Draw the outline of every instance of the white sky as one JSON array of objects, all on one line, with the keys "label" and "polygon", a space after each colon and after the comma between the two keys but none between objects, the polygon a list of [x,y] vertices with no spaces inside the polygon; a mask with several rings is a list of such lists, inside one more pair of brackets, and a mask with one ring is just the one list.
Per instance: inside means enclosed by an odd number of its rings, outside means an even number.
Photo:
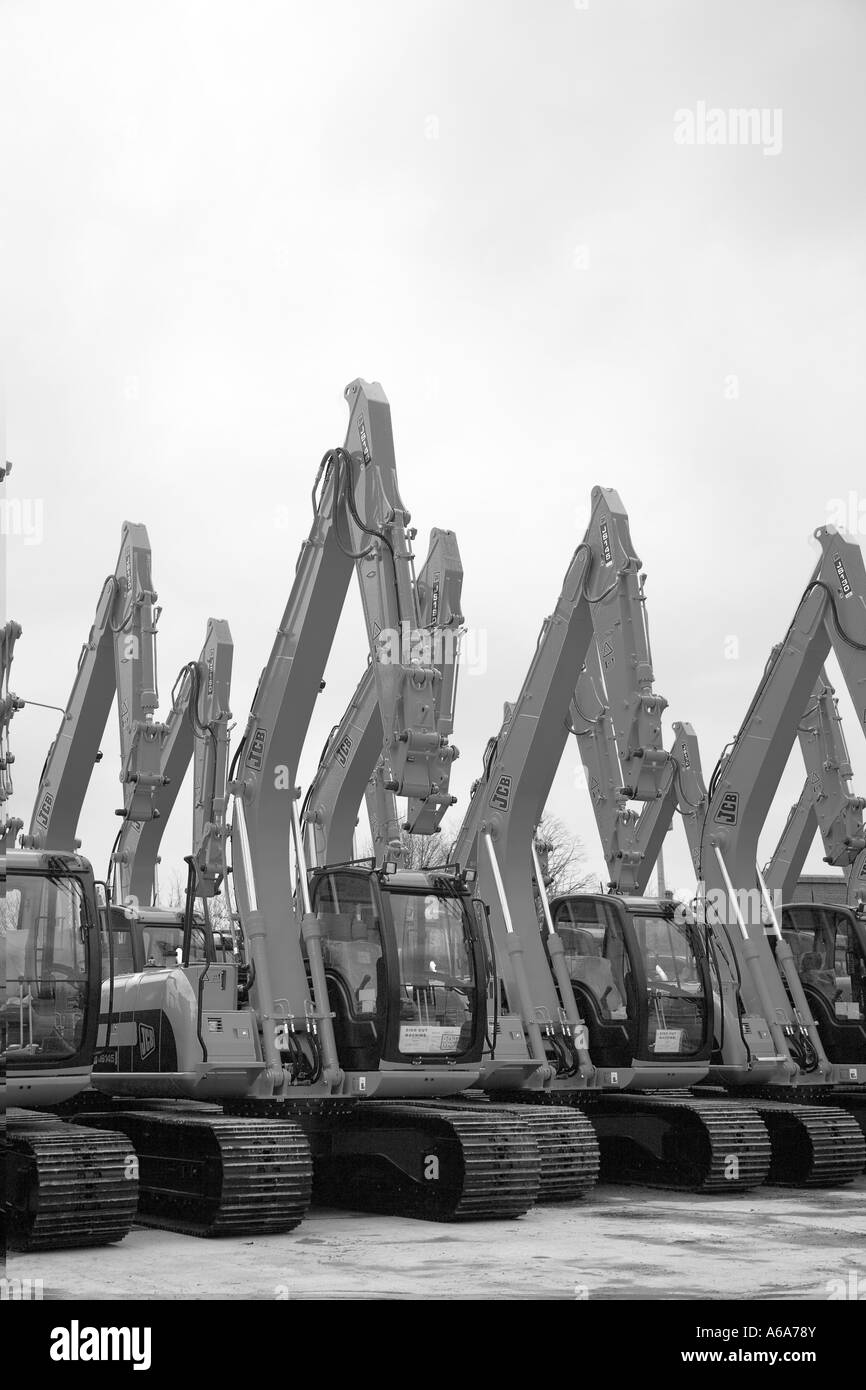
[{"label": "white sky", "polygon": [[[810,533],[854,492],[851,522],[866,536],[863,381],[866,358],[863,131],[866,8],[854,1],[590,0],[586,10],[567,0],[329,0],[319,3],[3,0],[4,70],[0,81],[8,456],[16,463],[7,495],[44,508],[41,544],[9,536],[10,611],[24,626],[12,683],[21,696],[64,705],[105,574],[113,570],[124,517],[148,524],[162,614],[159,658],[164,711],[177,669],[198,654],[208,614],[229,619],[236,644],[233,708],[241,729],[288,593],[320,455],[345,435],[344,384],[356,375],[381,380],[391,401],[402,493],[418,526],[421,557],[430,525],[453,526],[461,542],[466,620],[487,631],[487,672],[461,680],[453,787],[463,804],[505,699],[514,698],[584,522],[593,483],[619,488],[647,574],[657,687],[700,734],[707,771],[738,725],[772,644],[781,637],[814,562]],[[711,106],[782,109],[783,151],[675,144],[674,111]],[[306,781],[365,659],[359,600],[350,595],[301,772]],[[79,830],[99,873],[117,829],[119,759],[113,716]],[[18,813],[27,819],[56,716],[31,708],[14,723]],[[549,805],[583,837],[591,868],[603,868],[587,794],[575,788],[576,749],[569,747]],[[187,786],[163,844],[165,871],[186,853],[192,793]],[[768,854],[803,780],[793,760],[766,832]],[[668,839],[668,882],[691,883],[682,831]],[[844,700],[859,788],[866,788],[866,748]],[[726,637],[739,638],[739,660],[725,659]]]}]

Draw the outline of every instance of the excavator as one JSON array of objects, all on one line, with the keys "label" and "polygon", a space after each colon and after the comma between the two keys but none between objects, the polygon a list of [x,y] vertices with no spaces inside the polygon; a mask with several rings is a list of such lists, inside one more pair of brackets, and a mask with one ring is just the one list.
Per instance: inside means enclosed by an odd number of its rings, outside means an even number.
[{"label": "excavator", "polygon": [[[310,1201],[312,1161],[306,1135],[292,1114],[247,1121],[195,1106],[123,1108],[104,1098],[216,1100],[271,1089],[248,1008],[239,1003],[244,971],[235,960],[217,960],[211,932],[193,921],[193,896],[213,892],[224,829],[226,737],[231,641],[226,623],[211,620],[201,661],[185,667],[175,686],[175,699],[167,722],[159,723],[155,639],[158,616],[149,539],[143,525],[124,523],[116,569],[104,583],[60,727],[45,761],[24,848],[49,857],[77,853],[77,826],[113,698],[117,697],[121,749],[122,823],[112,857],[118,897],[103,910],[103,971],[100,979],[98,955],[91,963],[90,987],[99,1003],[98,1032],[88,1036],[91,1087],[73,1099],[76,1125],[119,1132],[137,1155],[140,1185],[138,1221],[198,1235],[288,1232],[300,1221]],[[196,806],[186,912],[169,914],[149,905],[159,836],[194,750]],[[41,1201],[41,1189],[26,1196],[30,1206]]]},{"label": "excavator", "polygon": [[[401,866],[405,858],[405,833],[411,832],[411,824],[400,820],[394,786],[382,755],[382,722],[376,695],[372,666],[368,664],[342,719],[330,733],[302,807],[302,828],[314,864],[350,862],[354,853],[354,835],[361,798],[366,797],[375,865]],[[426,633],[428,650],[448,657],[439,663],[444,688],[436,727],[442,737],[452,733],[461,634],[464,622],[461,603],[463,573],[455,533],[433,528],[427,559],[416,580],[419,634]],[[538,1203],[571,1201],[587,1193],[597,1181],[600,1158],[593,1129],[580,1113],[525,1111],[524,1122],[534,1131],[541,1165]],[[487,950],[488,1017],[499,1021],[498,1005],[490,991],[496,968],[484,903],[475,901]],[[538,1068],[524,1050],[522,1073],[533,1074]],[[437,955],[436,938],[427,936],[426,952]],[[448,1106],[465,1105],[465,1097],[450,1101]],[[474,882],[475,869],[467,876]]]},{"label": "excavator", "polygon": [[[509,707],[501,735],[489,745],[483,774],[451,854],[463,871],[478,875],[491,949],[487,1012],[493,1021],[478,1085],[497,1103],[539,1102],[519,1107],[533,1120],[545,1113],[580,1115],[583,1105],[620,1181],[632,1174],[668,1186],[712,1190],[749,1187],[765,1177],[770,1145],[761,1121],[732,1106],[728,1117],[692,1101],[655,1103],[643,1090],[678,1090],[706,1076],[709,1057],[709,970],[698,933],[674,929],[692,976],[678,1003],[688,1011],[697,1046],[675,1057],[664,1054],[665,1030],[658,1028],[658,1001],[650,1011],[640,996],[641,986],[614,998],[614,976],[610,966],[602,993],[610,1026],[594,1028],[588,999],[579,1004],[561,944],[546,916],[546,949],[539,933],[536,878],[540,878],[532,836],[567,738],[567,709],[592,633],[588,572],[595,563],[588,540],[575,552],[555,614],[544,624],[532,667],[516,704]],[[329,741],[307,800],[307,824],[321,851],[347,856],[365,782],[376,861],[397,860],[399,828],[393,794],[375,759],[375,706],[369,670]],[[632,960],[631,976],[649,991],[646,958],[629,919],[625,919],[619,961]],[[584,1128],[586,1173],[598,1169],[598,1147],[588,1123]],[[614,1150],[619,1128],[628,1129],[634,1146],[630,1154]]]},{"label": "excavator", "polygon": [[[862,553],[830,526],[815,533],[823,552],[784,643],[775,650],[739,734],[704,792],[697,743],[690,725],[676,723],[665,783],[669,792],[648,800],[639,816],[626,805],[636,791],[635,769],[645,762],[644,747],[619,705],[611,672],[603,670],[605,697],[589,717],[575,723],[614,887],[644,892],[675,808],[682,812],[699,882],[717,1005],[717,1029],[709,1078],[730,1095],[744,1096],[768,1126],[774,1150],[769,1181],[812,1186],[849,1182],[863,1167],[864,1151],[855,1116],[856,1090],[866,1076],[855,1056],[831,1059],[824,1049],[774,903],[757,863],[757,840],[808,700],[832,644],[855,700],[864,646],[857,625],[864,626],[864,577]],[[590,669],[574,704],[586,701],[587,678],[599,675]],[[597,630],[599,657],[604,668],[605,633]],[[625,571],[630,562],[611,557]]]},{"label": "excavator", "polygon": [[[361,582],[389,780],[407,799],[412,828],[428,834],[451,801],[447,780],[454,751],[439,731],[442,676],[415,647],[416,617],[408,518],[398,493],[388,403],[380,387],[356,381],[347,390],[351,411],[347,445],[325,454],[314,489],[314,521],[300,557],[288,605],[230,773],[230,878],[243,959],[238,963],[194,962],[188,910],[180,963],[163,960],[164,1001],[146,1021],[134,1002],[158,994],[160,971],[113,972],[107,1029],[93,1075],[98,1091],[122,1101],[78,1116],[82,1123],[119,1127],[132,1138],[141,1162],[143,1206],[150,1221],[203,1234],[224,1230],[225,1152],[205,1153],[204,1139],[232,1122],[259,1162],[273,1140],[268,1123],[284,1138],[294,1129],[314,1154],[318,1187],[342,1202],[445,1221],[520,1216],[538,1196],[541,1167],[536,1129],[509,1110],[462,1116],[431,1103],[459,1092],[477,1076],[486,1031],[484,951],[468,878],[453,872],[397,874],[365,864],[321,866],[307,878],[294,773],[353,568]],[[155,597],[142,553],[121,564],[101,603],[98,630],[136,639],[121,649],[138,671],[114,670],[121,711],[126,821],[152,821],[165,792],[171,719],[159,727],[151,653]],[[157,835],[115,845],[114,867],[129,889],[148,885]],[[82,681],[70,725],[90,730],[82,767],[92,767],[101,726],[90,708],[111,681],[110,660],[100,678]],[[34,817],[37,828],[63,804],[56,756],[50,758]],[[149,911],[132,894],[120,907],[146,932]],[[129,949],[116,907],[109,935],[120,950]],[[300,1183],[294,1205],[283,1197],[283,1221],[298,1220]],[[201,1099],[219,1104],[219,1116],[189,1103]],[[270,1221],[274,1208],[259,1197],[255,1207]],[[103,637],[90,642],[95,669]],[[170,1023],[174,1049],[162,1046]],[[129,1098],[151,1102],[128,1109]]]},{"label": "excavator", "polygon": [[733,1104],[716,1107],[686,1093],[709,1074],[713,1018],[711,964],[699,926],[669,904],[632,896],[570,895],[549,900],[535,834],[570,732],[569,710],[579,675],[596,643],[606,663],[617,703],[644,750],[629,769],[629,782],[642,797],[658,796],[668,761],[659,746],[661,699],[655,695],[639,572],[624,507],[615,490],[595,488],[587,533],[574,554],[554,613],[545,621],[522,689],[490,744],[452,853],[459,862],[478,866],[481,895],[489,894],[503,1005],[511,1014],[502,1034],[522,1038],[540,1069],[517,1088],[507,1073],[505,1046],[490,1060],[484,1088],[520,1101],[580,1104],[592,1121],[601,1146],[602,1177],[705,1192],[741,1190],[765,1181],[771,1151],[766,1128],[753,1110]]},{"label": "excavator", "polygon": [[866,1062],[866,916],[852,907],[800,900],[798,887],[805,860],[819,828],[828,865],[846,870],[850,884],[866,849],[865,800],[851,793],[852,769],[837,699],[826,672],[822,670],[808,709],[797,730],[808,777],[800,798],[792,809],[773,858],[763,873],[770,893],[781,896],[781,931],[792,951],[805,994],[827,1056],[833,1062]]},{"label": "excavator", "polygon": [[110,1130],[99,1133],[47,1113],[89,1087],[100,1005],[100,910],[92,867],[80,854],[6,848],[3,853],[0,910],[6,971],[2,1027],[5,1120],[0,1145],[5,1180],[4,1216],[7,1247],[18,1251],[109,1244],[126,1236],[135,1218],[138,1204],[138,1166],[135,1152],[125,1134]]},{"label": "excavator", "polygon": [[[456,866],[423,870],[351,858],[351,834],[317,792],[307,799],[307,825],[325,834],[326,851],[310,871],[295,782],[300,755],[353,569],[358,575],[370,651],[369,714],[378,721],[382,784],[393,797],[407,798],[405,825],[413,835],[434,835],[453,800],[448,785],[455,751],[449,740],[453,680],[445,635],[443,662],[431,661],[413,570],[410,521],[398,489],[389,404],[380,385],[358,379],[345,389],[351,415],[345,445],[324,455],[313,491],[314,518],[270,658],[263,670],[232,776],[232,880],[240,923],[257,980],[277,975],[287,982],[277,1025],[308,1070],[336,1095],[363,1100],[340,1121],[316,1110],[308,1123],[320,1188],[333,1201],[448,1220],[520,1214],[537,1196],[551,1136],[569,1174],[584,1145],[580,1125],[528,1123],[510,1106],[468,1106],[460,1097],[479,1080],[496,1020],[488,1014],[487,926],[471,874]],[[447,586],[428,576],[433,635],[446,617]],[[459,566],[449,556],[448,627],[457,613]],[[346,842],[335,863],[336,824]],[[292,841],[296,872],[292,883],[287,848]],[[352,752],[342,735],[330,746]],[[375,738],[370,735],[367,754],[375,760]]]},{"label": "excavator", "polygon": [[12,794],[10,729],[13,716],[27,704],[9,689],[13,656],[22,625],[10,620],[0,630],[0,929],[5,970],[0,1045],[3,1074],[3,1121],[0,1144],[3,1179],[3,1223],[6,1248],[17,1251],[103,1245],[121,1240],[130,1229],[138,1204],[137,1160],[125,1135],[108,1131],[99,1134],[56,1118],[46,1110],[87,1089],[98,1023],[101,958],[99,902],[91,864],[79,854],[15,848],[22,821],[7,813]]}]

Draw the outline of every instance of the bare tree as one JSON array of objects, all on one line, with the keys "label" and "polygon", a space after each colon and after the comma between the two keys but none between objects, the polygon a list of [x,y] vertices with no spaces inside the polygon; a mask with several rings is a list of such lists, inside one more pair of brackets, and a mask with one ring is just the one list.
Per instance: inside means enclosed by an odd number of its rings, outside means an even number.
[{"label": "bare tree", "polygon": [[599,891],[600,885],[596,875],[580,870],[586,856],[580,839],[572,834],[561,820],[546,813],[539,824],[536,834],[536,847],[541,865],[546,890],[549,896],[586,891]]},{"label": "bare tree", "polygon": [[[444,829],[437,834],[423,835],[401,831],[403,849],[402,868],[419,871],[440,868],[451,862],[451,854],[455,837],[451,831]],[[359,858],[373,858],[372,841],[366,840],[359,845]]]},{"label": "bare tree", "polygon": [[186,896],[185,881],[181,882],[181,876],[177,869],[172,869],[165,879],[160,876],[158,898],[158,906],[173,909],[179,909],[184,906]]},{"label": "bare tree", "polygon": [[[596,875],[580,870],[586,856],[580,839],[570,833],[562,820],[546,814],[540,822],[536,835],[536,842],[548,895],[585,891],[601,891],[601,885]],[[446,820],[439,834],[433,835],[413,835],[404,831],[402,836],[404,849],[403,867],[415,870],[435,869],[454,862],[457,833],[457,827]],[[361,847],[362,857],[372,855],[372,845],[368,841]]]},{"label": "bare tree", "polygon": [[412,834],[402,831],[403,848],[403,866],[408,869],[425,870],[440,868],[453,861],[453,852],[456,841],[457,828],[445,822],[438,833],[429,835]]}]

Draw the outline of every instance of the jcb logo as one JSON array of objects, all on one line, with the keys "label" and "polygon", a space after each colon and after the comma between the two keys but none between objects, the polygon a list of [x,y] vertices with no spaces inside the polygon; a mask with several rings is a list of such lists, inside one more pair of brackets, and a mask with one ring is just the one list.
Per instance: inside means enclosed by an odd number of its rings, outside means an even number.
[{"label": "jcb logo", "polygon": [[139,1023],[138,1028],[138,1034],[139,1052],[142,1059],[145,1059],[155,1051],[156,1047],[155,1031],[152,1026]]},{"label": "jcb logo", "polygon": [[727,792],[723,797],[721,805],[715,817],[716,822],[727,825],[734,826],[738,823],[739,794],[734,792]]},{"label": "jcb logo", "polygon": [[490,805],[503,812],[507,812],[509,805],[512,788],[512,777],[507,774],[502,774],[490,799]]},{"label": "jcb logo", "polygon": [[36,818],[40,826],[47,829],[49,822],[50,814],[53,803],[53,794],[46,793],[41,804]]}]

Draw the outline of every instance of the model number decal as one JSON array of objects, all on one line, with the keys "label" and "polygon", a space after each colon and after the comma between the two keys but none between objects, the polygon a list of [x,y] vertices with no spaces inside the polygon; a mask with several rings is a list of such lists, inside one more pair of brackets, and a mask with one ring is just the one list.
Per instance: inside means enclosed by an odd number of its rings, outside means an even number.
[{"label": "model number decal", "polygon": [[371,461],[371,452],[369,446],[365,421],[363,416],[359,416],[358,425],[358,431],[364,459],[368,465]]},{"label": "model number decal", "polygon": [[844,564],[840,555],[834,556],[834,565],[840,585],[842,596],[846,598],[852,596],[852,587],[848,578]]},{"label": "model number decal", "polygon": [[603,564],[608,565],[612,563],[612,551],[609,534],[609,529],[606,522],[600,523],[600,536]]},{"label": "model number decal", "polygon": [[441,577],[438,572],[433,578],[431,593],[431,625],[436,626],[438,617],[440,604],[440,593]]}]

